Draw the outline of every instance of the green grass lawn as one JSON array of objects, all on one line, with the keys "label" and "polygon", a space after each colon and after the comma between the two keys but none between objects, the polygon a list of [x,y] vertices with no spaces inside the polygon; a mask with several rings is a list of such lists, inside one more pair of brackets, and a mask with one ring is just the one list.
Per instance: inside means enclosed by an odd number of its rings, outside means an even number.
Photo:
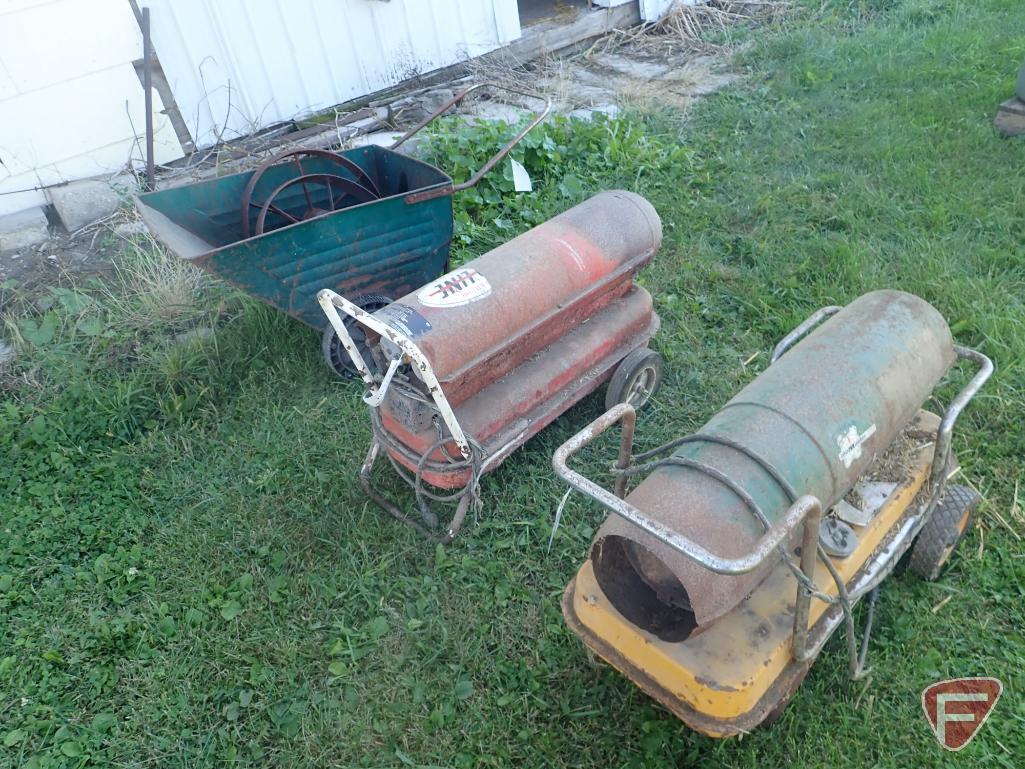
[{"label": "green grass lawn", "polygon": [[[177,270],[145,245],[127,256],[117,280],[55,291],[8,321],[22,348],[16,367],[3,373],[0,442],[7,469],[0,488],[0,767],[369,766],[599,766],[854,767],[1023,766],[1025,759],[1025,524],[1017,501],[1025,451],[1025,142],[997,140],[990,126],[995,108],[1010,95],[1025,49],[1025,13],[1019,0],[818,0],[780,29],[760,29],[737,62],[750,77],[697,106],[688,117],[650,115],[587,126],[556,124],[520,152],[539,185],[535,197],[513,198],[502,179],[459,201],[459,256],[482,250],[602,188],[622,186],[647,194],[664,218],[666,244],[642,279],[655,295],[664,326],[655,344],[667,359],[667,384],[639,424],[644,446],[694,429],[765,365],[773,342],[813,310],[885,286],[925,296],[948,318],[958,340],[994,357],[999,371],[962,418],[956,444],[966,478],[986,495],[981,517],[946,576],[932,585],[905,574],[886,582],[877,614],[868,680],[849,682],[842,636],[833,637],[778,725],[722,743],[693,734],[608,667],[591,665],[559,615],[559,594],[584,557],[602,512],[574,497],[548,553],[554,511],[563,491],[549,468],[553,449],[601,411],[598,397],[572,410],[484,481],[485,513],[449,549],[436,549],[379,513],[360,493],[354,478],[370,435],[358,388],[328,377],[314,332],[236,294]],[[1005,695],[977,740],[957,757],[942,753],[925,725],[918,698],[925,684],[958,675],[997,675]],[[496,137],[490,129],[470,127],[439,136],[435,146],[456,168],[469,167]],[[217,331],[175,340],[187,328],[208,325]],[[954,393],[967,372],[955,372],[940,394]],[[18,287],[5,286],[9,306],[19,305]]]}]

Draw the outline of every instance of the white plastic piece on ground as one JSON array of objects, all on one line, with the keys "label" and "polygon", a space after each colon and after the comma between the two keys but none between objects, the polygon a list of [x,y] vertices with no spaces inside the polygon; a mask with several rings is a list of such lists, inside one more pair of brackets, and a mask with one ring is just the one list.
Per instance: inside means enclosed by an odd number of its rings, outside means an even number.
[{"label": "white plastic piece on ground", "polygon": [[509,159],[512,171],[514,186],[515,191],[520,193],[525,192],[532,192],[532,182],[528,173],[524,166],[513,158],[511,156]]}]

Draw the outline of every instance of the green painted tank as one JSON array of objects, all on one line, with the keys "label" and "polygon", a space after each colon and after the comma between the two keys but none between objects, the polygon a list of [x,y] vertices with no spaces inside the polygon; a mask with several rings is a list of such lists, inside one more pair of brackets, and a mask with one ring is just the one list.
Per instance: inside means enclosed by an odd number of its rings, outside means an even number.
[{"label": "green painted tank", "polygon": [[[907,293],[887,290],[864,295],[834,315],[758,376],[676,451],[675,456],[698,462],[706,469],[676,465],[660,466],[629,494],[627,501],[650,517],[716,553],[731,558],[747,554],[764,530],[741,495],[747,493],[771,522],[779,519],[792,501],[790,493],[815,495],[828,507],[839,501],[914,415],[956,359],[951,333],[943,317],[927,302]],[[674,551],[619,516],[610,516],[597,534],[592,551],[598,581],[615,604],[615,595],[628,595],[623,582],[640,579],[671,612],[691,612],[690,627],[695,633],[732,609],[751,592],[774,562],[770,558],[762,568],[736,577],[715,574]],[[631,607],[617,605],[629,617]]]}]

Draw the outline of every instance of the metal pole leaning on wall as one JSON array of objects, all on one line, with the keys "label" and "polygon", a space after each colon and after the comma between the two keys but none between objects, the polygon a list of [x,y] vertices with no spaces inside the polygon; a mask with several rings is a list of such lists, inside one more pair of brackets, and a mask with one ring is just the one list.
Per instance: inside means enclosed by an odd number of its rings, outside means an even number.
[{"label": "metal pole leaning on wall", "polygon": [[142,7],[141,12],[141,26],[143,37],[143,59],[145,110],[146,171],[146,186],[147,190],[154,190],[155,184],[154,140],[152,89],[152,44],[150,32],[150,7]]}]

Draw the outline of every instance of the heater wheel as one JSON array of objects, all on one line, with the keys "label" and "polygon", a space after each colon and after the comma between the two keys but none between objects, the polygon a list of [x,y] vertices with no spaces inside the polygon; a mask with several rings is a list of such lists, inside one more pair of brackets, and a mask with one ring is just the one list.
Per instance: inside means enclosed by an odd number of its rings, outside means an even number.
[{"label": "heater wheel", "polygon": [[648,348],[640,348],[630,353],[617,367],[610,381],[606,392],[605,405],[607,410],[621,403],[628,403],[638,410],[645,405],[660,387],[663,379],[663,359],[658,353]]},{"label": "heater wheel", "polygon": [[938,578],[970,526],[974,513],[982,498],[976,491],[962,485],[950,485],[913,544],[909,561],[909,568],[925,580],[934,581]]},{"label": "heater wheel", "polygon": [[[328,323],[323,330],[322,341],[322,351],[328,367],[340,378],[357,378],[359,375],[332,325]],[[366,343],[366,332],[351,317],[345,316],[342,321],[370,370],[375,372],[375,364]],[[390,305],[392,300],[385,296],[372,294],[357,296],[353,303],[371,313]]]}]

